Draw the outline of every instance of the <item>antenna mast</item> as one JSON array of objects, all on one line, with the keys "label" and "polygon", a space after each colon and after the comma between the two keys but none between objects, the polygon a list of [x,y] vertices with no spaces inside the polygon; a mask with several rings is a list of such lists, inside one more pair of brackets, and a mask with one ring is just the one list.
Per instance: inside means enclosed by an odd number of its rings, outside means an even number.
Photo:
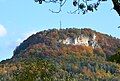
[{"label": "antenna mast", "polygon": [[60,30],[61,28],[61,19],[60,21]]}]

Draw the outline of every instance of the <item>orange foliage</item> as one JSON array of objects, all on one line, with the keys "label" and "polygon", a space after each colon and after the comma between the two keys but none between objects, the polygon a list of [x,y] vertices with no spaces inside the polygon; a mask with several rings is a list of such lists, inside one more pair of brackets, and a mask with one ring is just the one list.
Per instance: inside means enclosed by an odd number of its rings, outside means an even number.
[{"label": "orange foliage", "polygon": [[17,69],[17,67],[15,66],[13,66],[9,68],[11,69],[9,70],[13,71]]},{"label": "orange foliage", "polygon": [[90,69],[87,69],[87,67],[83,67],[83,71],[86,75],[87,74],[93,78],[94,78],[94,76],[92,72],[91,73]]}]

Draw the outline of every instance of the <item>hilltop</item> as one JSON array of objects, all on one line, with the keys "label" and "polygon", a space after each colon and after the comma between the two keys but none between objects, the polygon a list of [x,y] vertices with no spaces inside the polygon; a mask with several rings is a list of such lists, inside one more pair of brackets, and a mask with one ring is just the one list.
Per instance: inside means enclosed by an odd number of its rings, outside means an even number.
[{"label": "hilltop", "polygon": [[[112,62],[108,61],[108,58],[116,53],[116,49],[120,46],[120,39],[110,36],[106,34],[103,34],[94,30],[87,28],[82,29],[72,28],[69,28],[65,29],[59,29],[61,30],[55,29],[51,29],[38,32],[37,33],[32,35],[25,40],[18,46],[16,48],[14,51],[13,57],[10,59],[2,61],[0,65],[0,80],[4,80],[3,81],[7,80],[28,81],[40,81],[38,80],[49,81],[76,81],[81,80],[86,81],[97,81],[95,80],[101,81],[105,80],[106,81],[111,81],[115,80],[116,81],[120,80],[120,65],[114,62]],[[29,77],[34,76],[31,78]]]},{"label": "hilltop", "polygon": [[[42,31],[35,34],[34,34],[27,39],[22,42],[14,51],[14,55],[13,57],[17,56],[19,54],[25,53],[29,51],[31,50],[29,49],[35,49],[36,46],[36,50],[39,46],[41,48],[42,46],[46,46],[51,48],[51,49],[53,48],[55,50],[61,49],[65,46],[72,46],[77,47],[82,46],[80,47],[85,46],[89,47],[87,48],[93,47],[90,49],[94,50],[98,48],[103,50],[103,51],[107,56],[115,54],[115,49],[119,47],[120,47],[120,39],[110,36],[106,34],[103,34],[87,28],[83,29],[69,28],[70,29],[66,28],[68,29],[59,29],[61,30],[54,29]],[[63,45],[63,47],[60,46]],[[92,49],[93,48],[95,49]],[[42,49],[41,50],[42,52]]]}]

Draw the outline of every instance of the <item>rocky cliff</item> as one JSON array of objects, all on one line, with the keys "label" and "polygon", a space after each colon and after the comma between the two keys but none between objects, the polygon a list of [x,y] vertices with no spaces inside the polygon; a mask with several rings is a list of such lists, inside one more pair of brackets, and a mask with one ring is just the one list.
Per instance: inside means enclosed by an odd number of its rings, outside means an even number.
[{"label": "rocky cliff", "polygon": [[92,35],[86,36],[84,34],[80,34],[79,36],[75,38],[69,37],[68,37],[64,40],[60,39],[60,42],[61,40],[64,44],[69,45],[69,44],[74,45],[78,45],[91,46],[93,48],[100,48],[100,47],[97,41],[96,42],[96,37],[95,33],[92,37]]}]

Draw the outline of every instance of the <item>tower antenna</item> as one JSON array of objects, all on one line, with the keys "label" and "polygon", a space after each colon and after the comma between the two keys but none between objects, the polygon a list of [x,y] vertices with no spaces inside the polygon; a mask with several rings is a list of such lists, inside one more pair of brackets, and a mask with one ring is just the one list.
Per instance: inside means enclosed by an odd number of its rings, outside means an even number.
[{"label": "tower antenna", "polygon": [[61,19],[60,21],[60,30],[61,28]]}]

